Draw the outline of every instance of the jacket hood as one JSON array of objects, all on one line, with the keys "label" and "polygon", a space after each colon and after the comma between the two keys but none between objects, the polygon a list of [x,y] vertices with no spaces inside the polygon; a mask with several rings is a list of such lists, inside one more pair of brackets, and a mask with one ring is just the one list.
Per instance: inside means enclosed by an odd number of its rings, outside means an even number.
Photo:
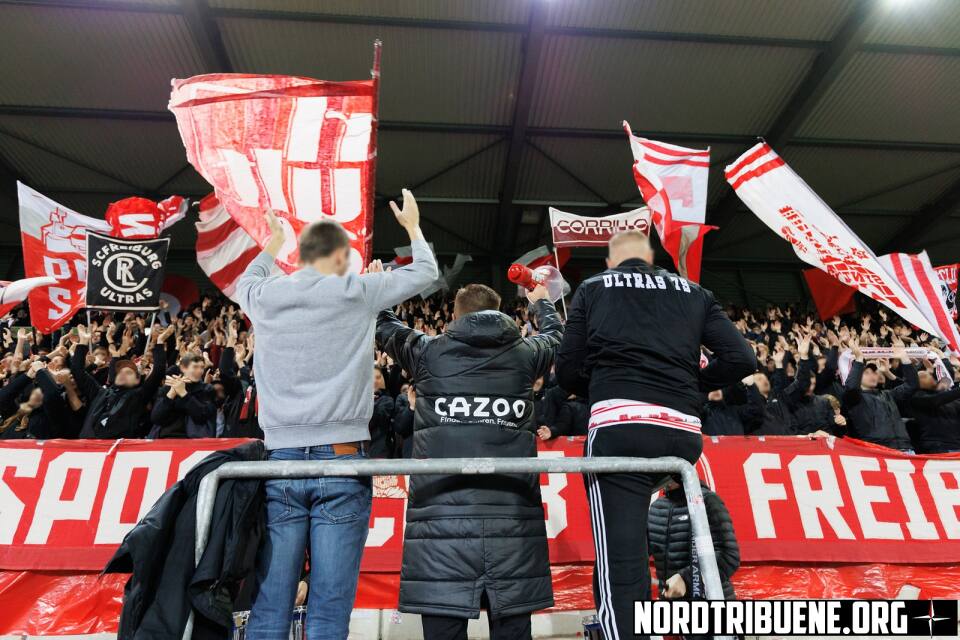
[{"label": "jacket hood", "polygon": [[467,314],[459,318],[450,324],[445,332],[448,337],[472,346],[483,347],[495,346],[508,344],[520,338],[520,332],[514,321],[508,316],[496,310],[485,310]]}]

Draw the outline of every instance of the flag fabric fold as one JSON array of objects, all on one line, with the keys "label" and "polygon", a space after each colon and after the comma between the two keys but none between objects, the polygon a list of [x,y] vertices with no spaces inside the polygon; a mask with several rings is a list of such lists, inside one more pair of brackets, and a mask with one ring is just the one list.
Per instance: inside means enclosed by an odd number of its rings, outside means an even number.
[{"label": "flag fabric fold", "polygon": [[[236,302],[234,295],[237,281],[247,266],[261,251],[260,247],[236,221],[230,216],[214,194],[210,194],[201,200],[199,207],[199,219],[196,225],[197,232],[196,251],[198,264],[210,280],[228,297]],[[280,268],[275,266],[276,273],[280,273]]]},{"label": "flag fabric fold", "polygon": [[826,321],[833,317],[855,312],[854,295],[857,289],[847,286],[820,269],[811,268],[802,271],[818,312],[822,320]]},{"label": "flag fabric fold", "polygon": [[960,270],[960,264],[952,264],[935,267],[935,270],[940,280],[941,290],[941,294],[945,301],[947,308],[955,321],[958,317],[957,293],[958,287],[958,270]]},{"label": "flag fabric fold", "polygon": [[212,186],[225,209],[259,246],[265,246],[271,235],[263,211],[274,210],[285,229],[286,241],[278,257],[278,265],[288,273],[297,268],[297,238],[304,225],[328,217],[342,224],[351,239],[351,268],[359,273],[371,256],[376,135],[376,96],[379,74],[375,67],[374,77],[368,81],[330,82],[301,77],[242,74],[212,74],[174,81],[168,109],[174,113],[189,161]]},{"label": "flag fabric fold", "polygon": [[953,351],[960,351],[960,336],[954,321],[941,294],[940,280],[925,251],[916,255],[897,253],[880,256],[879,260],[895,278],[904,289],[927,320],[938,330],[934,333],[947,342]]},{"label": "flag fabric fold", "polygon": [[664,248],[672,258],[681,276],[699,283],[702,258],[702,245],[705,234],[718,227],[704,224],[706,207],[710,149],[703,150],[691,149],[635,136],[626,120],[623,125],[629,139],[634,160],[633,167],[634,178],[644,200],[652,212],[651,219]]},{"label": "flag fabric fold", "polygon": [[866,245],[840,218],[784,161],[769,145],[761,141],[725,168],[726,179],[749,209],[766,225],[791,244],[796,255],[806,263],[824,271],[838,280],[886,306],[907,321],[927,332],[945,338],[935,323],[931,322],[898,280]]},{"label": "flag fabric fold", "polygon": [[105,219],[111,226],[110,236],[123,239],[147,239],[159,237],[160,233],[184,218],[189,207],[189,201],[181,196],[171,196],[158,202],[142,197],[130,197],[111,203],[106,210]]},{"label": "flag fabric fold", "polygon": [[8,313],[26,299],[30,291],[39,287],[55,284],[57,282],[56,278],[46,276],[21,279],[16,281],[0,281],[0,318],[4,317]]}]

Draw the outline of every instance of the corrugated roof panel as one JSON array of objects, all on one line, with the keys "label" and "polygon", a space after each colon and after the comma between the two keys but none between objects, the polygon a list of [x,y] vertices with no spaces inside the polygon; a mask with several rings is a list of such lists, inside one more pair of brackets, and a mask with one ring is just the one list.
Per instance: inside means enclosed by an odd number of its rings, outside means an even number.
[{"label": "corrugated roof panel", "polygon": [[368,78],[372,57],[372,43],[377,37],[383,40],[381,99],[381,117],[386,120],[456,123],[505,124],[511,120],[514,106],[513,100],[519,69],[521,36],[517,34],[445,30],[242,19],[221,19],[220,23],[226,45],[238,71],[300,75],[332,80],[351,80]]},{"label": "corrugated roof panel", "polygon": [[[875,198],[866,197],[945,169],[960,167],[960,154],[912,151],[861,150],[848,148],[798,147],[788,147],[781,150],[783,157],[814,191],[832,207],[854,209],[896,209],[904,207],[891,205],[897,200],[897,191],[883,194]],[[916,209],[930,199],[923,197],[921,202],[915,202],[905,208]]]},{"label": "corrugated roof panel", "polygon": [[746,299],[743,291],[739,286],[736,271],[727,269],[720,269],[711,267],[701,269],[701,285],[713,293],[716,300],[722,305],[746,306]]},{"label": "corrugated roof panel", "polygon": [[736,36],[755,36],[818,40],[829,40],[847,15],[854,3],[850,0],[733,0],[713,0],[706,2],[699,0],[565,0],[550,4],[550,24],[566,27],[587,27],[642,31],[697,33]]},{"label": "corrugated roof panel", "polygon": [[[497,219],[497,205],[480,205],[448,204],[425,202],[420,204],[421,224],[426,239],[434,244],[436,251],[440,254],[463,253],[479,255],[484,247],[489,250]],[[392,253],[395,247],[409,245],[409,239],[406,233],[397,223],[392,213],[385,207],[381,207],[376,211],[374,226],[374,250],[378,253]]]},{"label": "corrugated roof panel", "polygon": [[[156,187],[186,164],[186,156],[174,122],[138,122],[107,120],[78,120],[9,116],[0,118],[0,130],[37,143],[90,166],[106,170],[110,173],[146,190]],[[63,181],[57,180],[49,184],[58,185]]]},{"label": "corrugated roof panel", "polygon": [[13,138],[0,132],[0,155],[24,180],[30,186],[40,190],[44,187],[115,190],[121,192],[127,191],[129,187],[123,183],[77,165],[55,155]]},{"label": "corrugated roof panel", "polygon": [[165,110],[170,91],[170,79],[188,77],[205,71],[182,16],[164,13],[118,12],[7,5],[2,8],[3,36],[0,41],[0,73],[6,80],[0,84],[0,102],[8,104],[97,107],[119,109]]},{"label": "corrugated roof panel", "polygon": [[[914,211],[923,206],[936,200],[956,183],[960,182],[960,169],[948,170],[886,194],[862,201],[857,206],[869,210],[880,208],[887,210]],[[960,232],[960,223],[956,229]]]},{"label": "corrugated roof panel", "polygon": [[560,204],[566,202],[593,203],[603,204],[598,197],[592,193],[530,146],[526,144],[522,152],[515,199],[541,201]]},{"label": "corrugated roof panel", "polygon": [[847,216],[843,218],[846,223],[863,242],[875,252],[881,252],[886,244],[898,233],[909,220],[908,215],[898,216],[885,216],[881,218],[873,216]]},{"label": "corrugated roof panel", "polygon": [[[633,160],[626,134],[622,140],[535,136],[531,141],[576,175],[588,185],[605,197],[607,202],[621,203],[640,200],[640,195],[632,174]],[[742,146],[737,145],[697,143],[684,141],[676,143],[690,148],[705,149],[711,147],[711,168],[708,183],[708,203],[714,203],[726,189],[723,173],[724,159],[743,151]]]},{"label": "corrugated roof panel", "polygon": [[960,50],[960,3],[955,0],[924,0],[917,2],[888,2],[890,6],[885,15],[876,25],[867,38],[867,42],[872,43],[914,46],[956,48]]},{"label": "corrugated roof panel", "polygon": [[[502,152],[506,145],[501,141],[497,147],[488,147],[501,138],[495,135],[457,134],[383,131],[379,133],[377,167],[377,192],[386,195],[398,194],[401,188],[412,188],[415,195],[474,197],[496,197],[503,168]],[[482,153],[440,176],[420,186],[416,185],[445,168],[481,151]]]},{"label": "corrugated roof panel", "polygon": [[[756,269],[747,269],[742,271],[744,288],[752,306],[762,306],[768,303],[779,303],[794,302],[806,298],[806,294],[800,282],[798,269],[789,271]],[[730,274],[735,278],[737,273]]]},{"label": "corrugated roof panel", "polygon": [[546,39],[530,122],[535,126],[616,129],[625,117],[636,130],[752,134],[763,132],[776,116],[813,59],[815,52],[809,50],[626,40],[589,37],[550,36]]},{"label": "corrugated roof panel", "polygon": [[960,92],[960,57],[861,52],[856,54],[797,132],[800,137],[947,142],[960,142],[960,110],[956,107]]},{"label": "corrugated roof panel", "polygon": [[474,0],[404,0],[400,2],[384,2],[380,0],[271,0],[268,4],[261,0],[211,0],[210,7],[254,10],[263,9],[301,13],[414,19],[496,23],[525,23],[529,12],[529,0],[485,0],[481,2]]}]

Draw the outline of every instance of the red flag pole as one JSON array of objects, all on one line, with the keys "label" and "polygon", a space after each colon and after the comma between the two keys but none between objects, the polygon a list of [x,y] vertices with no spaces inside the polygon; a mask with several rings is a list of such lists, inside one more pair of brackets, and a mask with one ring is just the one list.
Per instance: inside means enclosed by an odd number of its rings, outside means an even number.
[{"label": "red flag pole", "polygon": [[376,193],[375,186],[376,168],[379,96],[381,57],[382,41],[377,38],[374,42],[374,54],[371,75],[373,84],[372,101],[372,112],[371,131],[368,152],[369,163],[368,168],[367,184],[369,189],[369,200],[365,223],[367,234],[365,245],[364,263],[369,262],[373,254],[373,228]]},{"label": "red flag pole", "polygon": [[[560,298],[564,314],[564,319],[566,322],[567,316],[567,309],[565,301],[565,296],[561,294],[561,298]],[[560,265],[559,258],[556,246],[554,244],[553,248],[553,252],[557,266],[558,271],[560,271]]]}]

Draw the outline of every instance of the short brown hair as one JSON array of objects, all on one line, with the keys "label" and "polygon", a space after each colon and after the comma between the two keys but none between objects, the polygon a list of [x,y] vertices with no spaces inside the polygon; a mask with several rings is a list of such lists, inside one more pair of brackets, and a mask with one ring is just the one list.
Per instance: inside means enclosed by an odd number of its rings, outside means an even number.
[{"label": "short brown hair", "polygon": [[204,358],[199,354],[191,352],[183,355],[179,360],[179,365],[182,369],[188,367],[195,362],[204,362]]},{"label": "short brown hair", "polygon": [[349,247],[349,238],[346,232],[338,222],[326,219],[313,222],[305,227],[302,231],[299,238],[299,250],[300,260],[307,265],[317,259],[328,257],[336,251],[345,247]]},{"label": "short brown hair", "polygon": [[500,306],[501,298],[494,290],[487,286],[480,284],[469,284],[459,289],[455,297],[454,308],[455,313],[458,317],[470,313],[485,310],[498,310]]}]

